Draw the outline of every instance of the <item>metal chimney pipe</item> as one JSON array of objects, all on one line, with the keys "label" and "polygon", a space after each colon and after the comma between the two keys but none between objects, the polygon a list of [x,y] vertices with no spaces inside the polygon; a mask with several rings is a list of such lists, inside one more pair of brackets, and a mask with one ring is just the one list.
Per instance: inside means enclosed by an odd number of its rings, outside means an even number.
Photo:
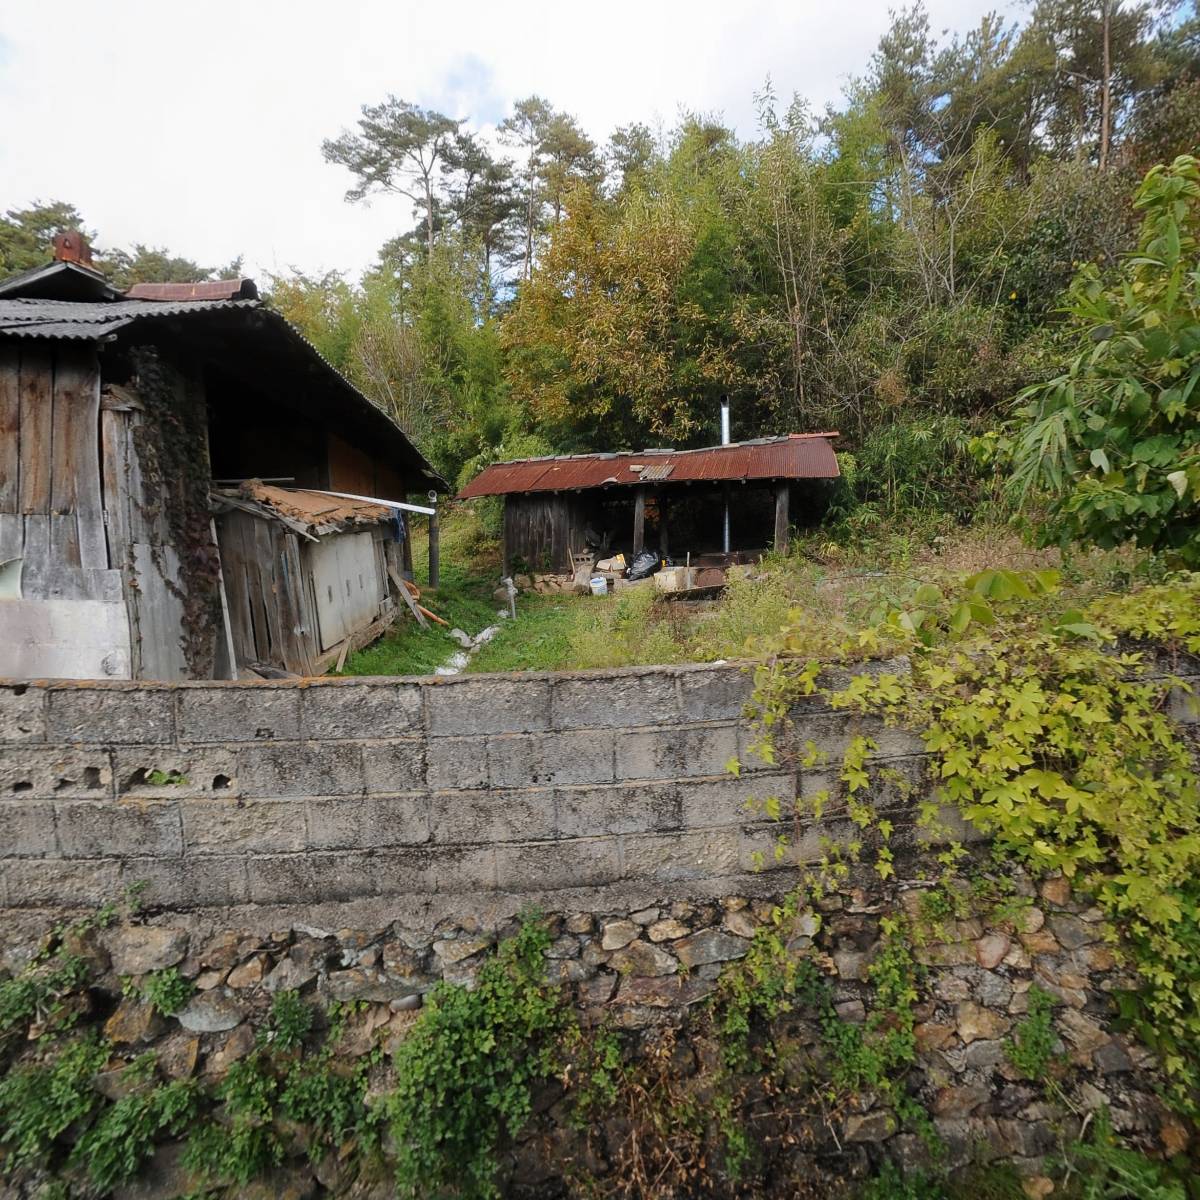
[{"label": "metal chimney pipe", "polygon": [[[731,546],[729,487],[726,483],[723,488],[724,509],[723,518],[723,550],[726,555],[730,554]],[[730,444],[730,411],[729,398],[724,394],[721,398],[721,442],[723,446]]]}]

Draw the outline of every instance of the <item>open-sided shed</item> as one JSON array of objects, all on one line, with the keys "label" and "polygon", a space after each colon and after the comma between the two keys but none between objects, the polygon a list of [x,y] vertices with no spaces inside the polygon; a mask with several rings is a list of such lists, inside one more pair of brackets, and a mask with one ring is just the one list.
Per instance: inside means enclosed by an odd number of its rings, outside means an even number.
[{"label": "open-sided shed", "polygon": [[836,432],[788,435],[691,450],[651,449],[642,451],[549,457],[492,464],[460,491],[459,499],[504,496],[504,560],[507,568],[516,560],[531,570],[564,572],[572,570],[572,555],[588,548],[641,551],[653,533],[660,551],[732,558],[740,551],[787,548],[790,524],[796,515],[794,500],[802,488],[839,477],[838,463],[832,444]]}]

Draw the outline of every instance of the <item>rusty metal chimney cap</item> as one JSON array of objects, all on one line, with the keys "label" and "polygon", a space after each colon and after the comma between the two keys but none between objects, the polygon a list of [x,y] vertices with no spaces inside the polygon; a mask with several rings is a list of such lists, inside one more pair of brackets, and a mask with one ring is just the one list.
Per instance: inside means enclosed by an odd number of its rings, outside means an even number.
[{"label": "rusty metal chimney cap", "polygon": [[77,263],[81,265],[91,267],[94,261],[91,248],[83,234],[76,230],[60,231],[53,239],[53,257],[55,261]]}]

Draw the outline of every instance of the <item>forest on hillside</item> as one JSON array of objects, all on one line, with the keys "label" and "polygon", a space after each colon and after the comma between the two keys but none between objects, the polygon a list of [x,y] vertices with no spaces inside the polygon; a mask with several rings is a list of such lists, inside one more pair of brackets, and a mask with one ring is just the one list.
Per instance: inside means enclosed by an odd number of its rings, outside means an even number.
[{"label": "forest on hillside", "polygon": [[[1010,414],[1014,395],[1061,370],[1062,294],[1084,263],[1111,274],[1135,245],[1140,218],[1132,197],[1149,167],[1196,150],[1200,128],[1200,8],[1174,0],[1037,0],[1012,24],[992,14],[971,30],[936,31],[920,3],[901,10],[839,102],[821,111],[767,82],[756,97],[757,129],[741,137],[718,116],[684,112],[670,129],[632,123],[598,143],[573,116],[537,95],[522,99],[494,131],[394,96],[374,98],[315,149],[353,177],[349,206],[386,191],[410,200],[413,226],[388,241],[365,276],[285,274],[267,280],[271,301],[365,392],[392,413],[453,482],[493,460],[545,453],[713,443],[719,395],[732,396],[735,439],[788,431],[840,429],[859,503],[890,514],[909,505],[967,512],[975,502],[966,450],[972,438]],[[83,222],[72,204],[57,202],[9,212],[0,222],[0,274],[42,261],[54,231]],[[221,272],[137,245],[103,262],[120,279],[200,278]]]}]

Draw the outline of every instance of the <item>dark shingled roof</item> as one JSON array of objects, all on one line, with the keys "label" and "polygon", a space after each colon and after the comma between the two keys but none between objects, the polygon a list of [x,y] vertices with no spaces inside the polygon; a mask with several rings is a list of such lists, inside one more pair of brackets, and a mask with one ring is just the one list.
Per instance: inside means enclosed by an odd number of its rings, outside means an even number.
[{"label": "dark shingled roof", "polygon": [[794,434],[692,450],[649,449],[639,452],[608,453],[532,459],[495,464],[486,468],[459,493],[460,500],[489,495],[577,490],[635,485],[643,481],[667,484],[727,481],[760,481],[790,479],[834,479],[840,474],[832,442],[836,432]]}]

